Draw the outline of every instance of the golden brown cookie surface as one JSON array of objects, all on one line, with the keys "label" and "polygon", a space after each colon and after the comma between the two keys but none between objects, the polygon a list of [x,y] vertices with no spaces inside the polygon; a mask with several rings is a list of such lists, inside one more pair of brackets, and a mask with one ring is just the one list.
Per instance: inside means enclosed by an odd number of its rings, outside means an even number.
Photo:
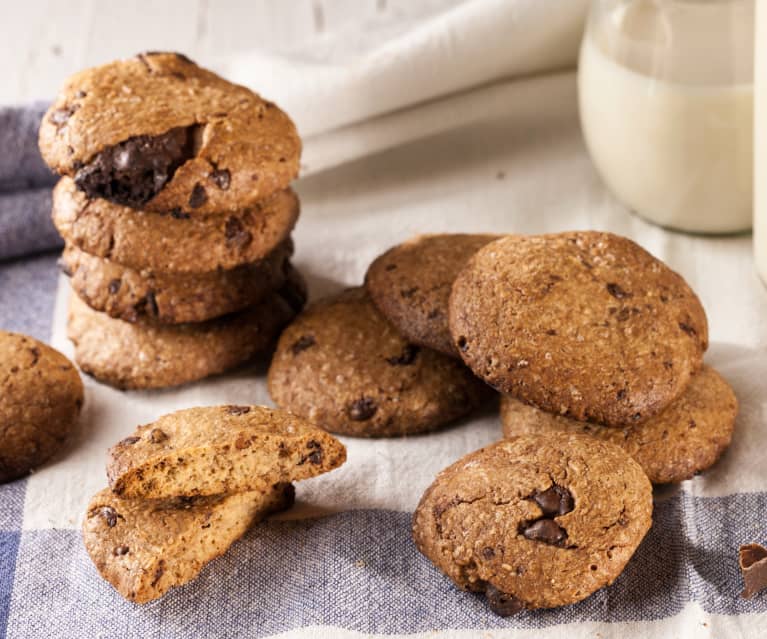
[{"label": "golden brown cookie surface", "polygon": [[484,592],[492,609],[504,617],[524,609],[550,608],[578,602],[617,578],[651,526],[652,488],[641,467],[617,446],[588,437],[555,433],[547,436],[520,436],[470,453],[440,473],[422,498],[413,518],[413,533],[418,549],[462,589]]},{"label": "golden brown cookie surface", "polygon": [[365,278],[366,289],[379,310],[400,332],[414,343],[454,356],[459,356],[449,333],[448,320],[448,302],[453,281],[470,257],[483,246],[500,237],[496,235],[443,234],[417,236],[388,250],[371,263]]},{"label": "golden brown cookie surface", "polygon": [[337,439],[321,429],[287,412],[262,406],[231,406],[200,407],[180,410],[162,417],[150,424],[139,426],[133,434],[110,448],[107,469],[110,487],[119,496],[153,499],[183,496],[191,497],[265,490],[274,483],[298,481],[327,472],[343,464],[346,458],[345,448]]},{"label": "golden brown cookie surface", "polygon": [[86,550],[100,574],[125,598],[136,603],[144,603],[159,598],[171,588],[189,582],[197,576],[205,564],[221,555],[257,521],[273,513],[290,507],[293,502],[293,487],[289,484],[279,484],[261,491],[187,499],[182,498],[151,501],[120,498],[107,488],[92,497],[83,524],[83,539]]},{"label": "golden brown cookie surface", "polygon": [[298,217],[299,209],[298,199],[292,189],[283,190],[246,208],[226,213],[195,216],[162,215],[132,209],[100,199],[89,199],[77,189],[70,178],[62,178],[53,191],[53,222],[65,241],[92,255],[109,259],[132,268],[181,273],[201,273],[219,269],[229,269],[264,258],[289,237]]},{"label": "golden brown cookie surface", "polygon": [[639,463],[653,483],[663,483],[683,481],[712,466],[729,446],[738,410],[738,402],[732,389],[714,369],[704,365],[681,396],[670,404],[664,411],[641,424],[615,428],[573,420],[548,413],[506,395],[501,398],[501,417],[505,436],[512,437],[525,434],[545,436],[556,432],[588,435],[620,446]]},{"label": "golden brown cookie surface", "polygon": [[0,483],[19,478],[46,461],[62,447],[76,422],[82,406],[84,394],[82,382],[76,369],[66,357],[46,344],[26,335],[0,331]]},{"label": "golden brown cookie surface", "polygon": [[234,210],[283,189],[297,176],[301,146],[294,124],[279,108],[242,86],[235,85],[196,65],[185,56],[175,53],[147,52],[125,60],[119,60],[71,75],[41,123],[39,142],[43,158],[55,172],[73,177],[79,188],[92,197],[100,197],[146,211],[198,214]]},{"label": "golden brown cookie surface", "polygon": [[164,325],[145,322],[131,323],[116,319],[90,308],[73,293],[70,298],[67,334],[75,346],[75,359],[82,370],[101,381],[122,389],[144,389],[174,386],[193,381],[234,368],[270,348],[283,328],[296,314],[306,293],[292,285],[286,286],[280,291],[272,294],[256,306],[225,317],[198,324]]},{"label": "golden brown cookie surface", "polygon": [[270,394],[278,405],[333,432],[368,437],[402,435],[432,430],[468,413],[486,397],[488,389],[457,360],[440,353],[415,346],[399,335],[375,308],[363,288],[355,288],[313,304],[286,329],[281,337],[270,367],[268,381]]},{"label": "golden brown cookie surface", "polygon": [[93,309],[105,312],[112,317],[132,322],[147,318],[168,324],[201,322],[241,310],[256,304],[283,285],[293,269],[288,259],[292,253],[292,242],[288,241],[278,247],[264,259],[252,264],[242,265],[230,270],[217,270],[206,273],[181,274],[134,270],[113,261],[92,256],[72,246],[67,246],[60,261],[62,268],[70,277],[73,290]]},{"label": "golden brown cookie surface", "polygon": [[538,236],[507,236],[480,249],[456,278],[450,300],[450,331],[462,357],[474,372],[495,388],[548,411],[578,419],[613,425],[639,423],[660,412],[683,392],[693,374],[700,368],[708,340],[706,315],[696,295],[680,276],[628,239],[602,232],[570,232]]}]

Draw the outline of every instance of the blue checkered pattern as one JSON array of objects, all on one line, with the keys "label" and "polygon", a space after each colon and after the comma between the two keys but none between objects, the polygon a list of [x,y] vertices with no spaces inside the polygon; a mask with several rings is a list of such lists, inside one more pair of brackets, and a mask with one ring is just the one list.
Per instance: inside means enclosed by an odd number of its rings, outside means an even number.
[{"label": "blue checkered pattern", "polygon": [[[738,545],[767,539],[767,492],[709,498],[695,497],[676,487],[657,491],[653,527],[617,583],[578,604],[557,610],[529,612],[504,620],[492,614],[478,595],[459,591],[415,549],[410,533],[411,514],[384,510],[356,510],[308,520],[267,522],[254,528],[226,554],[206,567],[198,579],[143,607],[125,602],[98,574],[86,554],[78,530],[22,530],[26,480],[0,486],[0,638],[49,637],[230,637],[236,633],[259,638],[308,626],[334,626],[364,633],[408,633],[447,629],[490,630],[500,628],[544,628],[581,621],[624,622],[670,618],[694,600],[705,612],[723,615],[767,614],[767,596],[740,599],[742,585],[737,564]],[[0,263],[0,327],[49,339],[56,286],[56,255],[49,254]],[[12,242],[2,223],[20,218],[5,217],[0,196],[0,231],[9,255],[40,248],[38,234],[17,231]],[[32,171],[34,184],[25,184],[33,191],[45,173]],[[0,163],[0,193],[3,173],[16,170]]]}]

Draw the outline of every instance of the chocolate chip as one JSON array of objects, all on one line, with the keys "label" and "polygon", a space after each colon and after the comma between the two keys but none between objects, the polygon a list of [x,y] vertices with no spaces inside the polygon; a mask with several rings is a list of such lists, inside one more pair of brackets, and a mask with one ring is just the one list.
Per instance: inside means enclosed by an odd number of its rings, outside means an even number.
[{"label": "chocolate chip", "polygon": [[565,530],[561,527],[552,519],[543,518],[535,521],[523,528],[522,533],[525,538],[536,541],[540,541],[547,544],[554,545],[560,544],[567,536]]},{"label": "chocolate chip", "polygon": [[488,604],[492,611],[498,615],[504,617],[512,616],[525,609],[524,603],[512,595],[503,592],[499,590],[491,584],[488,584],[485,593]]},{"label": "chocolate chip", "polygon": [[151,584],[153,587],[157,585],[160,579],[163,575],[165,571],[165,561],[161,559],[154,573],[153,580]]},{"label": "chocolate chip", "polygon": [[237,416],[249,413],[252,407],[248,406],[241,406],[231,405],[226,408],[228,414]]},{"label": "chocolate chip", "polygon": [[119,292],[121,285],[121,279],[112,279],[108,285],[108,290],[111,295],[115,295]]},{"label": "chocolate chip", "polygon": [[105,148],[94,156],[89,162],[78,169],[75,178],[76,186],[90,196],[103,198],[134,208],[139,208],[157,194],[173,176],[179,167],[194,156],[196,126],[174,128],[159,136],[135,136],[117,144]]},{"label": "chocolate chip", "polygon": [[116,525],[119,515],[113,508],[108,506],[104,506],[99,510],[99,514],[105,521],[108,527],[112,528]]},{"label": "chocolate chip", "polygon": [[355,421],[364,421],[373,417],[377,410],[377,406],[374,400],[368,397],[363,397],[352,402],[348,407],[347,411],[350,418]]},{"label": "chocolate chip", "polygon": [[75,93],[75,99],[82,99],[86,97],[87,95],[87,93],[85,91],[79,90]]},{"label": "chocolate chip", "polygon": [[118,445],[125,446],[132,445],[140,441],[140,438],[135,436],[130,436],[120,441]]},{"label": "chocolate chip", "polygon": [[294,356],[309,348],[315,345],[316,341],[313,335],[302,335],[299,339],[294,342],[291,347],[291,351]]},{"label": "chocolate chip", "polygon": [[116,556],[122,556],[128,553],[130,551],[129,550],[128,546],[122,545],[121,545],[114,548],[113,553]]},{"label": "chocolate chip", "polygon": [[469,349],[468,348],[468,344],[467,340],[464,336],[460,336],[456,342],[458,349],[464,352]]},{"label": "chocolate chip", "polygon": [[193,209],[199,208],[201,206],[207,201],[208,197],[204,187],[200,183],[196,183],[193,188],[189,200],[189,206]]},{"label": "chocolate chip", "polygon": [[50,122],[54,124],[59,129],[64,126],[79,107],[79,105],[72,105],[54,110],[49,117]]},{"label": "chocolate chip", "polygon": [[412,364],[420,351],[420,348],[412,344],[406,344],[401,354],[389,358],[385,358],[388,363],[393,366],[404,366]]},{"label": "chocolate chip", "polygon": [[38,347],[30,347],[29,350],[32,356],[32,362],[30,363],[30,367],[32,367],[36,366],[39,360],[40,356],[40,351]]},{"label": "chocolate chip", "polygon": [[487,560],[492,559],[495,555],[495,550],[491,547],[484,547],[481,552],[482,557]]},{"label": "chocolate chip", "polygon": [[155,444],[160,443],[168,439],[168,435],[162,430],[158,428],[153,428],[150,433],[150,441]]},{"label": "chocolate chip", "polygon": [[385,270],[388,272],[392,271],[396,269],[397,269],[397,264],[393,263],[390,263],[385,266]]},{"label": "chocolate chip", "polygon": [[616,400],[620,401],[624,399],[625,398],[627,393],[626,389],[621,389],[617,391],[616,396]]},{"label": "chocolate chip", "polygon": [[312,440],[307,443],[307,448],[312,449],[312,452],[307,455],[308,456],[303,457],[299,464],[300,465],[308,461],[312,464],[317,465],[321,465],[323,458],[323,453],[321,445],[316,441]]},{"label": "chocolate chip", "polygon": [[230,172],[226,169],[217,169],[210,173],[210,177],[219,189],[224,190],[228,190],[230,186],[231,181],[231,177]]},{"label": "chocolate chip", "polygon": [[688,324],[681,322],[678,325],[681,330],[692,337],[696,336],[697,332],[694,327],[693,327]]},{"label": "chocolate chip", "polygon": [[190,214],[183,212],[180,208],[176,207],[170,211],[171,216],[175,219],[190,219]]},{"label": "chocolate chip", "polygon": [[620,286],[616,283],[607,283],[606,287],[609,294],[617,299],[622,299],[627,298],[632,296],[632,294],[626,291]]},{"label": "chocolate chip", "polygon": [[238,249],[244,248],[252,241],[252,235],[249,231],[245,229],[241,221],[236,217],[232,216],[227,219],[224,229],[227,247]]},{"label": "chocolate chip", "polygon": [[541,492],[536,491],[533,495],[532,498],[542,511],[544,515],[548,517],[562,515],[572,511],[574,507],[574,501],[572,495],[569,490],[554,483],[550,488]]},{"label": "chocolate chip", "polygon": [[145,296],[147,312],[150,316],[155,318],[159,316],[159,311],[154,291],[148,291]]},{"label": "chocolate chip", "polygon": [[546,334],[550,336],[555,336],[558,334],[556,330],[554,329],[548,329],[547,331],[546,329]]}]

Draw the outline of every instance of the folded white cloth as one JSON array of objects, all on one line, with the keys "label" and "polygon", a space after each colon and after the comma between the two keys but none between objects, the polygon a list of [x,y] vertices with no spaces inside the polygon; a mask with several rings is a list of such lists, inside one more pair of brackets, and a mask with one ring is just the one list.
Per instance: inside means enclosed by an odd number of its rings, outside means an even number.
[{"label": "folded white cloth", "polygon": [[234,81],[251,87],[278,103],[294,118],[305,143],[304,175],[491,115],[505,103],[518,101],[516,86],[508,80],[574,66],[587,6],[586,0],[468,0],[457,5],[444,2],[410,3],[405,10],[362,26],[356,24],[283,54],[255,51],[219,62],[217,69]]}]

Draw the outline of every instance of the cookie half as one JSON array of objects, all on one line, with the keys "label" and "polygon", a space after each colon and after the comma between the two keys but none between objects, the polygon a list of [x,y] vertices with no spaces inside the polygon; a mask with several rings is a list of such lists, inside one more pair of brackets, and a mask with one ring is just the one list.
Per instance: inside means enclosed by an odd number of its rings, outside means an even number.
[{"label": "cookie half", "polygon": [[524,434],[545,436],[556,432],[588,435],[620,446],[641,465],[651,482],[659,484],[686,480],[712,466],[726,450],[731,441],[739,404],[732,389],[714,368],[705,365],[693,378],[685,392],[658,415],[641,424],[617,428],[582,422],[547,413],[506,395],[501,398],[501,417],[504,435],[510,437]]},{"label": "cookie half", "polygon": [[282,329],[300,309],[306,292],[290,285],[270,295],[258,305],[235,314],[197,324],[166,325],[144,322],[128,323],[92,309],[75,295],[71,295],[67,329],[69,338],[75,345],[75,360],[82,370],[100,381],[122,389],[144,389],[170,387],[198,380],[233,368],[268,350],[272,346]]},{"label": "cookie half", "polygon": [[54,189],[52,215],[55,226],[66,242],[92,255],[113,261],[135,269],[182,273],[204,273],[219,269],[227,270],[263,259],[288,239],[299,215],[299,201],[292,189],[283,190],[248,207],[226,213],[192,216],[168,213],[164,215],[135,210],[100,199],[90,199],[77,189],[70,178],[62,178]]},{"label": "cookie half", "polygon": [[139,426],[133,434],[110,449],[107,471],[110,486],[117,496],[153,499],[182,496],[190,497],[262,490],[277,482],[292,482],[322,474],[340,466],[346,459],[346,450],[339,441],[321,429],[285,411],[261,406],[213,406],[181,410],[164,416],[150,424]]},{"label": "cookie half", "polygon": [[487,396],[488,389],[458,361],[443,354],[413,345],[399,334],[376,309],[363,288],[354,288],[314,304],[285,330],[280,339],[269,370],[268,378],[269,392],[278,405],[333,432],[368,437],[404,435],[432,430],[469,413]]},{"label": "cookie half", "polygon": [[20,478],[49,459],[64,445],[78,418],[84,399],[83,385],[77,370],[65,356],[42,342],[22,334],[0,331],[0,483]]},{"label": "cookie half", "polygon": [[279,484],[261,491],[187,499],[183,498],[151,501],[120,498],[107,488],[96,494],[89,504],[83,526],[84,545],[98,571],[124,598],[136,603],[144,603],[159,598],[171,588],[192,581],[207,563],[221,555],[255,523],[272,513],[287,509],[292,505],[294,492],[291,484]]},{"label": "cookie half", "polygon": [[292,269],[289,259],[293,251],[292,241],[288,240],[261,261],[227,270],[217,270],[206,273],[165,273],[146,270],[138,271],[109,260],[90,255],[72,246],[67,246],[60,260],[61,268],[71,279],[72,288],[88,305],[113,317],[131,322],[149,318],[165,324],[175,324],[204,321],[238,311],[257,304],[284,284]]},{"label": "cookie half", "polygon": [[580,420],[613,425],[637,424],[659,413],[683,392],[695,372],[700,369],[708,338],[706,316],[698,298],[681,277],[629,239],[602,232],[572,232],[537,236],[507,236],[480,249],[456,278],[450,300],[450,331],[464,361],[480,377],[500,391],[549,411]]},{"label": "cookie half", "polygon": [[448,303],[453,282],[465,264],[479,249],[501,236],[496,235],[443,234],[418,236],[391,248],[372,262],[365,276],[366,288],[376,306],[401,334],[416,344],[458,357],[458,352],[452,341],[448,324]]},{"label": "cookie half", "polygon": [[244,87],[230,83],[179,54],[148,52],[76,73],[68,79],[41,122],[39,144],[43,158],[55,172],[72,177],[80,190],[92,198],[102,198],[128,206],[154,212],[176,211],[184,216],[236,210],[284,189],[298,173],[301,144],[294,123],[279,108]]},{"label": "cookie half", "polygon": [[525,609],[551,608],[575,603],[616,580],[651,526],[652,486],[640,466],[616,445],[585,436],[553,433],[546,436],[519,436],[470,453],[440,473],[423,496],[414,515],[413,533],[418,549],[461,588],[484,593],[492,610],[505,617]]}]

